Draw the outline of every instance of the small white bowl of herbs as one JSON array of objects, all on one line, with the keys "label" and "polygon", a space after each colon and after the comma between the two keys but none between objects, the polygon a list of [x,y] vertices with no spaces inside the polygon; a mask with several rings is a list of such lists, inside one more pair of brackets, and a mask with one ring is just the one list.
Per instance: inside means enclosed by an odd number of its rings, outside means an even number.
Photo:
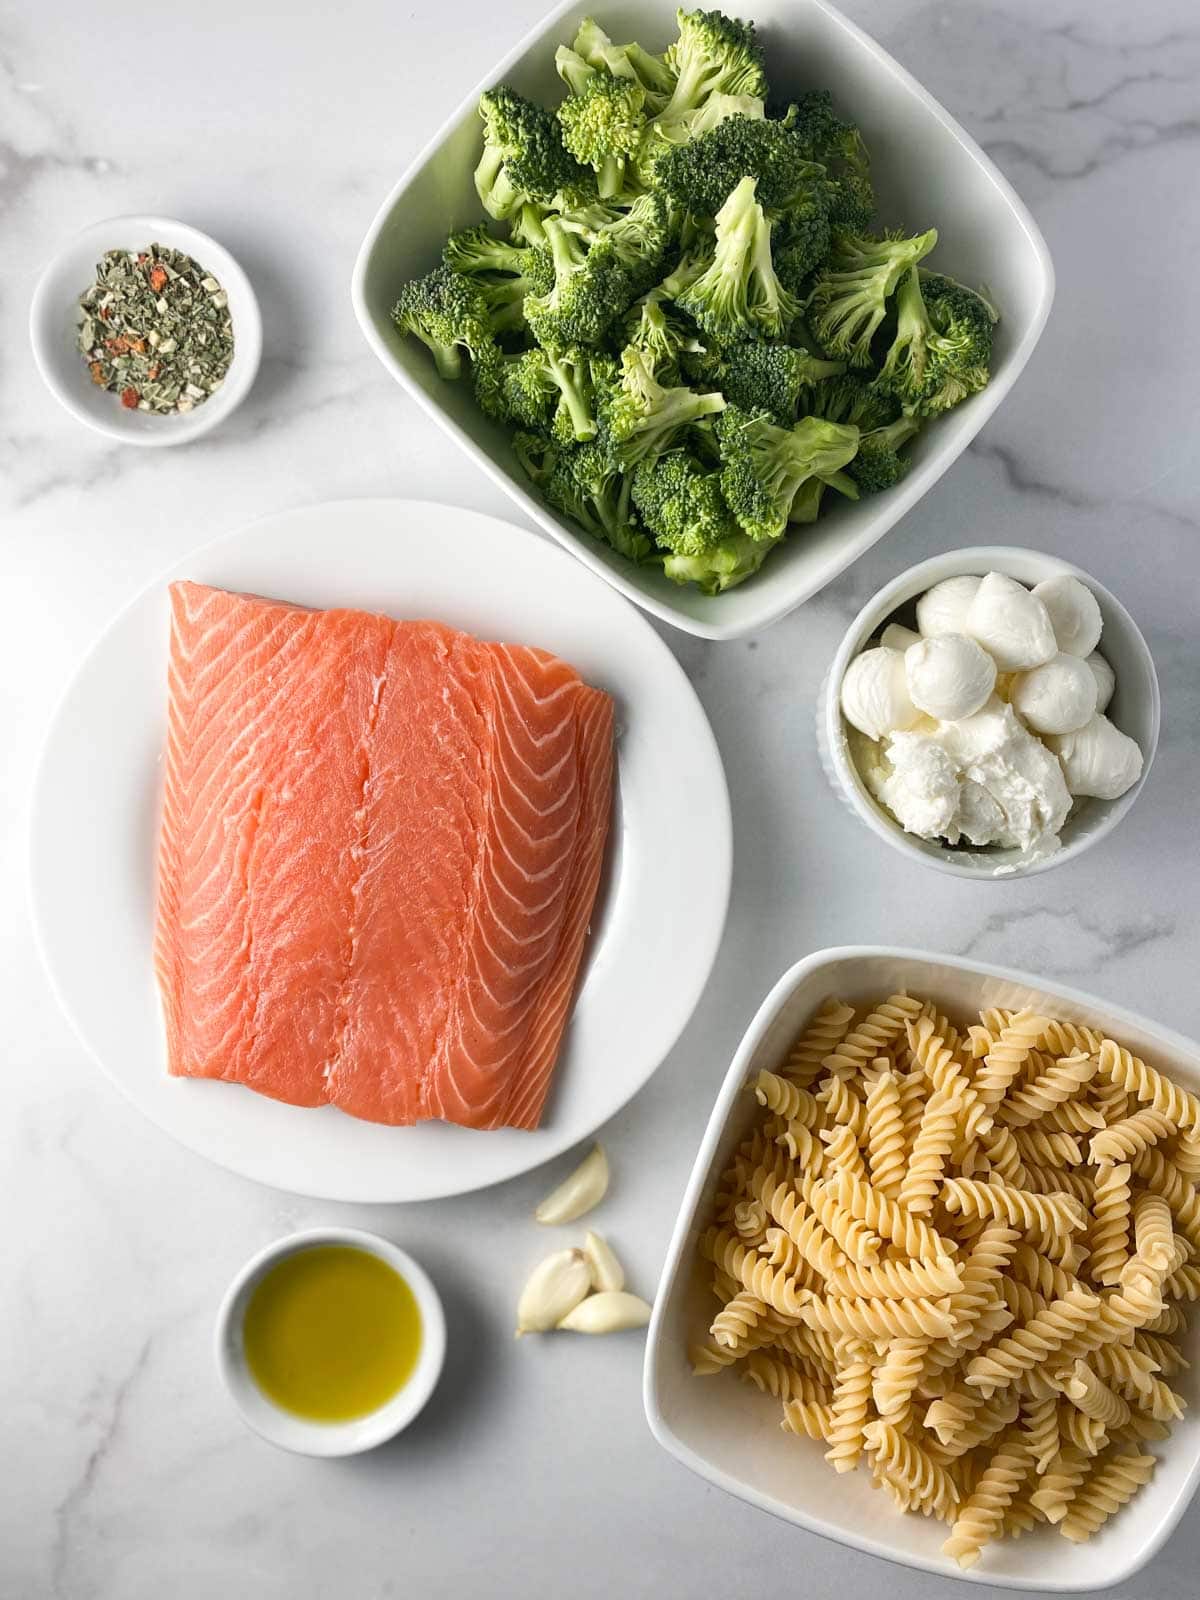
[{"label": "small white bowl of herbs", "polygon": [[261,317],[254,289],[233,256],[213,238],[186,224],[154,215],[132,215],[96,222],[70,240],[46,267],[35,289],[29,318],[34,359],[50,391],[75,418],[112,439],[143,446],[182,444],[211,430],[230,415],[252,387],[262,351]]}]

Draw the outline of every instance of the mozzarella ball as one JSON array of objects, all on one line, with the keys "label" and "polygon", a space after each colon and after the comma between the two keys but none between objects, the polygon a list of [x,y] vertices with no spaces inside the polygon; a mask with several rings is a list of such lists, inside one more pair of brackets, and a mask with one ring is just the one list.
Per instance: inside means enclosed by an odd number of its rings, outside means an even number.
[{"label": "mozzarella ball", "polygon": [[1102,621],[1099,605],[1091,591],[1079,580],[1068,574],[1037,583],[1032,592],[1047,608],[1060,652],[1084,658],[1094,651],[1101,637]]},{"label": "mozzarella ball", "polygon": [[918,600],[916,610],[918,629],[922,636],[931,637],[946,633],[961,633],[967,612],[980,586],[981,579],[973,576],[961,576],[945,580],[935,585]]},{"label": "mozzarella ball", "polygon": [[1098,693],[1096,711],[1103,712],[1107,709],[1115,689],[1115,673],[1105,658],[1094,650],[1086,659],[1085,663],[1091,670],[1096,680]]},{"label": "mozzarella ball", "polygon": [[1004,575],[992,572],[983,579],[970,605],[962,631],[982,645],[994,659],[999,670],[1007,672],[1028,670],[1052,659],[1058,648],[1050,618],[1042,601],[1023,585]]},{"label": "mozzarella ball", "polygon": [[909,697],[918,709],[942,721],[954,721],[972,715],[984,705],[992,693],[996,677],[995,662],[979,644],[961,634],[951,633],[924,639],[907,650],[904,658]]},{"label": "mozzarella ball", "polygon": [[840,698],[842,712],[848,722],[870,738],[877,740],[892,732],[911,728],[921,715],[908,694],[903,654],[896,650],[876,646],[864,651],[850,662],[843,679]]},{"label": "mozzarella ball", "polygon": [[1015,677],[1010,698],[1013,707],[1032,730],[1040,734],[1066,734],[1078,730],[1091,720],[1097,709],[1097,680],[1087,662],[1077,656],[1061,653],[1052,660]]},{"label": "mozzarella ball", "polygon": [[904,651],[914,644],[919,642],[921,635],[913,630],[896,623],[891,623],[883,631],[880,642],[884,647]]},{"label": "mozzarella ball", "polygon": [[1047,738],[1046,743],[1057,754],[1071,795],[1113,800],[1124,794],[1139,779],[1143,764],[1142,752],[1136,742],[1116,728],[1103,714],[1096,713],[1086,725],[1077,731]]}]

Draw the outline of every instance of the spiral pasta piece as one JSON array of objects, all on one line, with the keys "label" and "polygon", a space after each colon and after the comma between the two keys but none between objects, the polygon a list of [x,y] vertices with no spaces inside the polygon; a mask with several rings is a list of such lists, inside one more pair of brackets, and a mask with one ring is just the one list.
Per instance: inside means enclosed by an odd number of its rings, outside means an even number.
[{"label": "spiral pasta piece", "polygon": [[1114,1041],[1106,1038],[1101,1044],[1097,1058],[1101,1076],[1119,1086],[1143,1104],[1162,1114],[1180,1130],[1200,1127],[1200,1100]]},{"label": "spiral pasta piece", "polygon": [[1060,1525],[1061,1535],[1074,1542],[1084,1542],[1095,1534],[1101,1525],[1133,1496],[1152,1476],[1156,1463],[1152,1455],[1141,1453],[1121,1453],[1102,1462],[1083,1482],[1076,1492]]},{"label": "spiral pasta piece", "polygon": [[1174,1215],[1178,1229],[1193,1247],[1200,1249],[1200,1194],[1164,1156],[1161,1150],[1153,1146],[1136,1153],[1130,1160],[1134,1173],[1150,1190],[1162,1196]]},{"label": "spiral pasta piece", "polygon": [[937,1297],[954,1294],[963,1284],[963,1271],[949,1257],[939,1257],[930,1262],[885,1260],[867,1268],[850,1261],[831,1278],[830,1287],[833,1292],[873,1298],[892,1298],[899,1299],[926,1296]]},{"label": "spiral pasta piece", "polygon": [[901,1204],[876,1190],[867,1181],[842,1172],[832,1182],[833,1191],[843,1208],[873,1231],[881,1239],[891,1240],[906,1256],[927,1260],[954,1253],[958,1247]]},{"label": "spiral pasta piece", "polygon": [[1170,1299],[1181,1299],[1193,1303],[1200,1299],[1200,1265],[1183,1265],[1170,1275],[1164,1286],[1164,1292]]},{"label": "spiral pasta piece", "polygon": [[911,1148],[923,1112],[925,1096],[928,1083],[923,1068],[919,1064],[898,1078],[900,1110],[906,1147]]},{"label": "spiral pasta piece", "polygon": [[826,1180],[813,1180],[802,1174],[799,1184],[799,1192],[814,1214],[850,1261],[865,1266],[873,1266],[879,1261],[882,1243],[876,1233],[844,1207]]},{"label": "spiral pasta piece", "polygon": [[1091,1102],[1090,1108],[1101,1120],[1103,1125],[1107,1126],[1124,1120],[1136,1103],[1120,1085],[1097,1076],[1089,1087]]},{"label": "spiral pasta piece", "polygon": [[831,1129],[841,1125],[848,1127],[856,1142],[864,1138],[866,1125],[865,1106],[863,1100],[847,1080],[836,1077],[829,1077],[820,1090],[818,1105],[823,1114],[825,1128]]},{"label": "spiral pasta piece", "polygon": [[768,1306],[756,1295],[743,1290],[730,1299],[714,1319],[709,1331],[716,1344],[733,1351],[744,1346],[748,1337],[757,1327],[761,1319],[768,1314]]},{"label": "spiral pasta piece", "polygon": [[980,1094],[977,1085],[968,1080],[962,1066],[934,1019],[924,1016],[915,1024],[909,1024],[907,1034],[912,1055],[933,1090],[947,1092],[955,1088],[961,1096],[963,1137],[968,1140],[975,1139],[991,1127],[993,1120],[992,1112]]},{"label": "spiral pasta piece", "polygon": [[1098,1066],[1097,1057],[1077,1055],[1057,1059],[1031,1083],[1009,1096],[997,1109],[997,1117],[1011,1126],[1024,1126],[1039,1119],[1055,1106],[1072,1098],[1095,1076]]},{"label": "spiral pasta piece", "polygon": [[1156,1285],[1161,1285],[1176,1267],[1176,1254],[1172,1212],[1162,1196],[1151,1191],[1142,1191],[1135,1197],[1132,1207],[1134,1230],[1134,1251],[1122,1272],[1120,1281],[1125,1285],[1133,1273],[1145,1272]]},{"label": "spiral pasta piece", "polygon": [[861,1355],[839,1370],[832,1397],[832,1421],[827,1437],[829,1445],[824,1457],[838,1473],[854,1470],[863,1449],[863,1430],[868,1420],[873,1372],[870,1361]]},{"label": "spiral pasta piece", "polygon": [[777,1136],[776,1142],[799,1168],[817,1176],[822,1171],[825,1160],[825,1147],[813,1131],[805,1124],[788,1122]]},{"label": "spiral pasta piece", "polygon": [[988,1441],[1011,1424],[1018,1416],[1020,1401],[1014,1390],[1001,1392],[987,1399],[980,1399],[975,1410],[956,1421],[963,1408],[958,1403],[957,1392],[943,1399],[944,1410],[936,1414],[936,1420],[940,1424],[938,1458],[949,1462],[959,1458]]},{"label": "spiral pasta piece", "polygon": [[1124,1426],[1130,1418],[1130,1408],[1127,1402],[1107,1384],[1085,1360],[1079,1358],[1064,1378],[1062,1385],[1064,1394],[1085,1415],[1099,1422],[1108,1431]]},{"label": "spiral pasta piece", "polygon": [[756,1245],[761,1242],[765,1234],[766,1224],[766,1210],[757,1198],[747,1198],[737,1202],[732,1209],[731,1220],[735,1231],[744,1243]]},{"label": "spiral pasta piece", "polygon": [[789,1122],[797,1122],[810,1127],[814,1127],[820,1117],[820,1108],[816,1099],[808,1090],[786,1077],[761,1069],[750,1086],[758,1103],[783,1117]]},{"label": "spiral pasta piece", "polygon": [[1001,1030],[992,1047],[984,1058],[982,1067],[975,1075],[974,1086],[987,1108],[994,1110],[1005,1096],[1044,1034],[1048,1020],[1029,1010],[1024,1010],[1012,1016]]},{"label": "spiral pasta piece", "polygon": [[1060,1451],[1060,1435],[1057,1397],[1050,1395],[1043,1399],[1024,1401],[1021,1406],[1022,1421],[1028,1447],[1033,1459],[1035,1474],[1043,1475]]},{"label": "spiral pasta piece", "polygon": [[1127,1161],[1134,1153],[1175,1135],[1177,1131],[1176,1125],[1160,1112],[1150,1106],[1120,1121],[1107,1125],[1105,1129],[1095,1134],[1090,1141],[1090,1156],[1094,1163],[1106,1161]]},{"label": "spiral pasta piece", "polygon": [[1162,1368],[1155,1358],[1145,1350],[1132,1345],[1109,1344],[1100,1346],[1087,1358],[1097,1375],[1122,1391],[1138,1393],[1148,1396],[1152,1394],[1154,1378]]},{"label": "spiral pasta piece", "polygon": [[[1012,1186],[1022,1188],[1028,1186],[1028,1174],[1022,1157],[1022,1153],[1012,1130],[1001,1125],[994,1125],[986,1134],[982,1135],[977,1148],[987,1159],[987,1170],[998,1174],[1003,1181]],[[965,1158],[959,1162],[963,1176],[978,1176],[983,1164],[977,1161],[969,1161]]]},{"label": "spiral pasta piece", "polygon": [[879,1417],[866,1428],[866,1440],[872,1469],[876,1476],[890,1480],[899,1491],[908,1507],[948,1522],[959,1504],[959,1491],[949,1473],[921,1446],[901,1432],[888,1420]]},{"label": "spiral pasta piece", "polygon": [[825,1403],[831,1398],[828,1386],[812,1371],[805,1372],[788,1362],[778,1359],[763,1351],[755,1351],[748,1355],[740,1371],[741,1377],[764,1393],[786,1402]]},{"label": "spiral pasta piece", "polygon": [[823,1059],[833,1051],[845,1036],[854,1018],[854,1009],[833,997],[826,1001],[808,1026],[793,1045],[780,1073],[806,1089],[819,1076]]},{"label": "spiral pasta piece", "polygon": [[993,1181],[986,1184],[970,1179],[947,1179],[942,1186],[942,1199],[948,1210],[969,1216],[998,1218],[1024,1230],[1036,1232],[1047,1244],[1082,1228],[1086,1220],[1080,1202],[1065,1192],[1045,1195],[1033,1193]]},{"label": "spiral pasta piece", "polygon": [[924,1214],[930,1211],[942,1181],[944,1165],[954,1143],[962,1109],[961,1095],[951,1090],[937,1089],[928,1098],[897,1200],[913,1214]]},{"label": "spiral pasta piece", "polygon": [[1175,1167],[1183,1177],[1194,1184],[1200,1184],[1200,1128],[1194,1127],[1181,1131],[1172,1153],[1172,1157]]},{"label": "spiral pasta piece", "polygon": [[1102,1422],[1085,1414],[1072,1404],[1066,1403],[1060,1407],[1059,1416],[1060,1431],[1066,1443],[1077,1449],[1086,1457],[1096,1457],[1109,1443],[1107,1430]]},{"label": "spiral pasta piece", "polygon": [[824,1278],[832,1277],[848,1263],[845,1253],[823,1226],[821,1220],[791,1184],[775,1184],[768,1175],[757,1191],[769,1214],[787,1234],[802,1259]]},{"label": "spiral pasta piece", "polygon": [[966,1370],[965,1383],[988,1395],[1014,1382],[1018,1376],[1044,1363],[1094,1320],[1100,1308],[1099,1298],[1081,1287],[1053,1301],[1039,1314],[973,1358]]},{"label": "spiral pasta piece", "polygon": [[1086,1026],[1052,1020],[1047,1022],[1041,1041],[1042,1047],[1054,1055],[1063,1056],[1075,1054],[1097,1055],[1104,1040],[1104,1035]]},{"label": "spiral pasta piece", "polygon": [[1065,1517],[1076,1492],[1091,1470],[1091,1463],[1088,1454],[1067,1443],[1059,1451],[1043,1473],[1040,1482],[1031,1497],[1031,1502],[1051,1524],[1058,1524]]},{"label": "spiral pasta piece", "polygon": [[[987,1222],[973,1243],[963,1267],[961,1288],[950,1296],[955,1325],[952,1335],[931,1345],[926,1362],[926,1373],[933,1373],[958,1363],[964,1354],[978,1345],[973,1344],[974,1335],[988,1310],[997,1307],[995,1283],[1003,1280],[1002,1275],[1021,1235],[1004,1221],[992,1220]],[[978,1342],[983,1343],[1000,1330],[994,1323],[985,1324],[985,1331]]]},{"label": "spiral pasta piece", "polygon": [[796,1401],[791,1401],[784,1404],[781,1426],[784,1430],[818,1441],[827,1441],[834,1425],[833,1406],[828,1403]]},{"label": "spiral pasta piece", "polygon": [[892,1198],[897,1197],[904,1179],[908,1152],[908,1146],[901,1104],[900,1081],[892,1071],[886,1071],[879,1075],[869,1089],[865,1106],[867,1159],[871,1182],[881,1192]]},{"label": "spiral pasta piece", "polygon": [[917,1017],[921,1011],[921,1003],[903,994],[895,994],[873,1011],[822,1060],[821,1066],[836,1077],[853,1076],[860,1072],[864,1066],[886,1050],[891,1041],[901,1032],[907,1022]]},{"label": "spiral pasta piece", "polygon": [[1093,1214],[1089,1235],[1091,1249],[1090,1274],[1097,1283],[1111,1285],[1117,1282],[1127,1260],[1131,1209],[1130,1188],[1131,1169],[1128,1163],[1099,1165],[1095,1179]]},{"label": "spiral pasta piece", "polygon": [[924,1297],[901,1300],[875,1299],[856,1296],[821,1295],[805,1291],[800,1298],[802,1319],[809,1326],[868,1340],[923,1336],[933,1338],[948,1335],[953,1325],[948,1296],[935,1300]]},{"label": "spiral pasta piece", "polygon": [[1050,1107],[1037,1121],[1037,1128],[1049,1132],[1061,1131],[1090,1137],[1091,1133],[1099,1130],[1106,1125],[1106,1119],[1099,1103],[1091,1104],[1083,1100],[1068,1100]]},{"label": "spiral pasta piece", "polygon": [[1078,1139],[1072,1134],[1064,1131],[1050,1130],[1036,1126],[1011,1129],[1005,1128],[998,1130],[1010,1137],[1021,1159],[1048,1166],[1077,1165],[1082,1157]]},{"label": "spiral pasta piece", "polygon": [[929,1344],[927,1339],[919,1336],[892,1339],[883,1360],[875,1370],[873,1381],[873,1399],[878,1415],[901,1426],[909,1419],[916,1385],[920,1378]]},{"label": "spiral pasta piece", "polygon": [[968,1568],[979,1560],[983,1548],[1001,1529],[1006,1511],[1026,1481],[1032,1469],[1032,1459],[1026,1445],[1019,1435],[1006,1435],[968,1499],[960,1508],[949,1538],[942,1545],[943,1553],[955,1559],[961,1568]]},{"label": "spiral pasta piece", "polygon": [[860,1178],[866,1179],[866,1170],[855,1134],[848,1125],[839,1124],[832,1129],[822,1131],[820,1137],[825,1146],[825,1159],[823,1171],[847,1173]]},{"label": "spiral pasta piece", "polygon": [[785,1272],[774,1268],[762,1257],[744,1245],[731,1232],[712,1228],[701,1239],[701,1252],[740,1282],[742,1286],[784,1316],[797,1317],[809,1291],[798,1289]]}]

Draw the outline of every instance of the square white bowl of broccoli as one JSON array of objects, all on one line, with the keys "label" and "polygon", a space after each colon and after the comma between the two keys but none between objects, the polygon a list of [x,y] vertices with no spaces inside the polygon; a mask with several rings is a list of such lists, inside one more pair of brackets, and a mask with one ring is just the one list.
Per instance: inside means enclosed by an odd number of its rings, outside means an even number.
[{"label": "square white bowl of broccoli", "polygon": [[951,465],[1007,394],[1037,344],[1053,298],[1054,273],[1042,235],[1015,192],[979,147],[902,67],[824,0],[757,0],[752,21],[621,0],[590,16],[587,4],[561,5],[486,76],[386,198],[360,249],[351,292],[365,337],[389,371],[533,521],[641,607],[689,633],[722,641],[759,631],[814,595],[892,528]]}]

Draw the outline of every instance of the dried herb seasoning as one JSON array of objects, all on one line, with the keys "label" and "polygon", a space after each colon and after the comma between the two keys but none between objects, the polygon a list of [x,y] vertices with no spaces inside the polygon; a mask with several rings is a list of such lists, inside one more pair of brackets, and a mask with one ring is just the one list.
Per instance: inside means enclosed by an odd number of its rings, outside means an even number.
[{"label": "dried herb seasoning", "polygon": [[79,349],[96,384],[119,395],[122,407],[160,414],[189,412],[211,396],[224,380],[234,354],[234,339],[227,294],[217,279],[186,254],[153,242],[143,251],[111,250],[97,264],[95,280],[80,298]]}]

